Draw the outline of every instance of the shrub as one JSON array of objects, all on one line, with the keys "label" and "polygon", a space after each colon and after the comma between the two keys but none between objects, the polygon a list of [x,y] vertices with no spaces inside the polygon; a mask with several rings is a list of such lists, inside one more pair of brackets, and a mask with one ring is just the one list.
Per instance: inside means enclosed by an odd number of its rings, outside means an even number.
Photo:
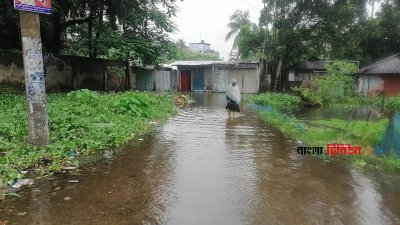
[{"label": "shrub", "polygon": [[265,94],[254,95],[247,98],[246,101],[251,102],[252,102],[259,105],[270,106],[275,109],[278,110],[283,110],[288,109],[300,103],[301,99],[299,97],[291,95],[286,94],[274,93],[263,93]]},{"label": "shrub", "polygon": [[26,104],[25,96],[21,95],[4,94],[0,99],[0,118],[5,118],[0,120],[0,179],[10,181],[20,177],[22,170],[41,167],[45,170],[59,170],[64,165],[78,162],[68,158],[81,154],[86,154],[122,145],[132,138],[132,134],[136,134],[148,130],[151,121],[165,119],[169,115],[175,113],[172,95],[159,95],[151,93],[132,92],[116,94],[112,93],[104,94],[87,90],[73,91],[68,94],[48,94],[48,107],[51,144],[45,147],[37,148],[28,146],[28,138]]}]

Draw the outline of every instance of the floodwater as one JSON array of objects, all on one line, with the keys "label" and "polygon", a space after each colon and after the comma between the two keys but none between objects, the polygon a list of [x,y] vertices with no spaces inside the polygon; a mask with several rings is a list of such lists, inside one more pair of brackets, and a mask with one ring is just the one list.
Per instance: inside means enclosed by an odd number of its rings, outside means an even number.
[{"label": "floodwater", "polygon": [[[52,179],[37,181],[34,187],[23,190],[20,198],[12,197],[0,203],[0,224],[6,221],[10,224],[81,224],[208,225],[382,225],[400,224],[400,178],[396,176],[385,176],[371,172],[364,172],[305,156],[301,156],[296,153],[296,144],[278,132],[271,129],[258,120],[254,112],[244,109],[240,116],[230,121],[224,108],[224,95],[196,94],[197,103],[170,120],[156,132],[137,145],[128,148],[121,154],[81,168],[80,174],[68,174]],[[79,180],[79,183],[69,183],[68,180]]]},{"label": "floodwater", "polygon": [[376,121],[384,117],[388,117],[391,113],[387,113],[387,115],[383,114],[380,108],[375,106],[370,106],[348,107],[342,107],[326,105],[327,106],[315,107],[299,107],[293,110],[290,110],[289,113],[294,114],[299,120],[303,120],[305,122],[317,120],[337,119],[348,120],[359,120],[372,121]]}]

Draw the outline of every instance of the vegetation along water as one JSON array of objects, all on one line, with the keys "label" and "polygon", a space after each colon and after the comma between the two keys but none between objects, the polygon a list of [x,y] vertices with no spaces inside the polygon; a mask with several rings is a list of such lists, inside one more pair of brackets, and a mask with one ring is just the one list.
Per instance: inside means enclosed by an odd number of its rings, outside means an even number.
[{"label": "vegetation along water", "polygon": [[0,94],[0,118],[8,118],[0,120],[0,172],[1,180],[10,183],[23,176],[23,172],[34,169],[38,172],[49,172],[61,170],[65,166],[75,166],[79,163],[75,158],[80,155],[87,155],[99,151],[119,146],[134,138],[139,134],[147,131],[157,121],[163,120],[177,112],[174,103],[183,104],[189,99],[187,98],[170,94],[161,94],[142,92],[110,93],[106,94],[87,90],[76,91],[66,94],[50,94],[48,98],[49,122],[51,134],[51,144],[45,147],[36,148],[28,146],[27,133],[26,97],[22,95],[15,94],[10,91],[4,90]]},{"label": "vegetation along water", "polygon": [[[293,89],[295,94],[268,93],[250,96],[246,101],[259,109],[259,116],[265,122],[291,137],[297,139],[300,143],[304,143],[310,146],[325,146],[330,143],[350,143],[353,145],[359,145],[363,147],[363,154],[359,156],[346,156],[334,157],[337,159],[343,159],[358,167],[364,167],[368,166],[380,168],[388,172],[396,172],[400,171],[400,161],[394,152],[387,152],[378,157],[374,154],[374,150],[384,141],[385,133],[389,124],[391,115],[400,110],[400,97],[387,97],[383,100],[382,97],[367,97],[359,96],[355,90],[353,78],[350,76],[357,70],[349,64],[339,62],[327,66],[328,76],[316,79],[317,88],[310,88],[302,87]],[[350,116],[346,119],[342,118],[333,118],[328,120],[312,119],[306,123],[297,118],[290,113],[291,109],[297,107],[302,103],[308,106],[319,106],[323,105],[327,107],[347,109]],[[357,107],[367,106],[380,108],[384,111],[379,114],[377,119],[371,120],[368,118],[363,120],[351,117]],[[321,157],[327,160],[327,155]]]}]

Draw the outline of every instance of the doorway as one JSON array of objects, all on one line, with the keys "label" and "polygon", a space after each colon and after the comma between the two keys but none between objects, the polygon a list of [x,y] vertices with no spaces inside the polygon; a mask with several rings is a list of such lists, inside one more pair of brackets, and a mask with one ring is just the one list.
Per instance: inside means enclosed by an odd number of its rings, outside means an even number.
[{"label": "doorway", "polygon": [[190,92],[191,90],[191,71],[189,70],[185,70],[181,71],[181,91],[184,92]]}]

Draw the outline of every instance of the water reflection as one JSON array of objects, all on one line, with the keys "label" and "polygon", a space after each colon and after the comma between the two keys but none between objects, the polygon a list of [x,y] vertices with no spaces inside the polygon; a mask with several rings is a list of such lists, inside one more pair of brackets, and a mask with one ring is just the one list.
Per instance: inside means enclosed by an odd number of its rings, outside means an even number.
[{"label": "water reflection", "polygon": [[385,116],[381,111],[379,107],[372,106],[368,106],[350,107],[352,106],[346,107],[337,106],[329,105],[324,106],[311,108],[309,107],[299,107],[290,111],[291,114],[292,112],[298,119],[306,121],[315,120],[340,119],[347,120],[356,120],[375,121],[380,119]]}]

